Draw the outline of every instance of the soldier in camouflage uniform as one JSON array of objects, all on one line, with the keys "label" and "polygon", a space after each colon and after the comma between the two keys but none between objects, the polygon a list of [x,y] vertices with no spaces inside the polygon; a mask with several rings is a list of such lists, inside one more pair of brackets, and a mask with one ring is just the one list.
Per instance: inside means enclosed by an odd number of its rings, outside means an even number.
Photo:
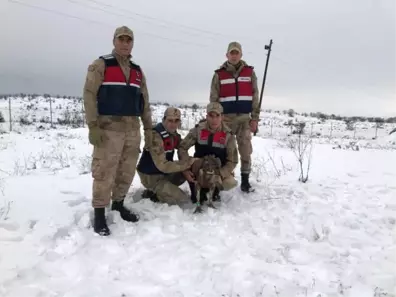
[{"label": "soldier in camouflage uniform", "polygon": [[146,189],[143,195],[144,198],[149,198],[153,201],[158,201],[166,203],[170,205],[177,204],[187,201],[188,196],[178,187],[186,181],[181,172],[190,168],[195,159],[193,158],[187,158],[182,161],[173,161],[175,150],[178,150],[181,140],[181,135],[176,131],[181,122],[181,114],[179,109],[170,107],[165,110],[162,122],[157,124],[152,131],[152,143],[150,147],[145,148],[139,161],[137,169],[141,182]]},{"label": "soldier in camouflage uniform", "polygon": [[86,119],[89,130],[89,142],[94,146],[92,163],[93,191],[92,205],[94,209],[94,231],[104,236],[111,234],[105,219],[105,207],[113,200],[111,209],[119,212],[122,218],[127,221],[134,222],[138,221],[138,217],[124,206],[124,199],[134,178],[136,165],[140,152],[141,135],[139,118],[143,121],[145,142],[150,145],[152,123],[146,79],[140,66],[131,61],[131,52],[134,42],[134,35],[131,29],[125,26],[116,29],[113,38],[114,49],[111,54],[101,56],[89,65],[83,92]]},{"label": "soldier in camouflage uniform", "polygon": [[[195,145],[195,150],[194,157],[201,158],[207,155],[214,155],[220,159],[222,166],[219,173],[220,173],[222,184],[221,188],[216,190],[213,196],[214,200],[219,200],[219,190],[227,191],[235,187],[238,184],[234,177],[234,170],[238,162],[238,154],[236,140],[229,127],[223,123],[223,108],[220,103],[212,102],[207,105],[207,112],[206,119],[197,124],[193,129],[191,129],[186,137],[181,143],[179,149],[179,159],[186,160],[189,158],[188,150]],[[194,196],[195,191],[195,178],[190,169],[183,172],[183,173],[190,186],[191,194],[191,199],[193,203],[197,203],[197,197]],[[201,194],[204,196],[205,192],[201,190]]]},{"label": "soldier in camouflage uniform", "polygon": [[232,130],[236,137],[241,163],[241,189],[244,193],[253,191],[249,181],[249,177],[251,170],[251,162],[252,146],[251,141],[252,137],[251,133],[256,131],[258,124],[260,111],[259,104],[259,93],[257,83],[257,78],[252,66],[249,66],[246,62],[242,60],[242,46],[237,42],[231,42],[228,47],[226,56],[227,60],[214,73],[211,84],[210,99],[211,102],[220,102],[224,110],[224,121]]}]

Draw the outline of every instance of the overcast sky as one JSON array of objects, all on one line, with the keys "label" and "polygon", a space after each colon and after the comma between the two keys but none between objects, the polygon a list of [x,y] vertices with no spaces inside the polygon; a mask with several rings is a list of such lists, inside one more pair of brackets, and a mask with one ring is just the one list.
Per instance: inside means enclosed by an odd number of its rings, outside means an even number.
[{"label": "overcast sky", "polygon": [[136,0],[0,0],[0,93],[29,92],[75,95],[81,95],[88,65],[100,55],[108,53],[112,50],[112,36],[116,26],[127,25],[135,31],[135,45],[132,59],[142,67],[147,77],[151,101],[208,103],[210,83],[214,69],[224,62],[227,45],[230,41],[236,40],[242,43],[245,62],[254,66],[261,84],[266,56],[264,46],[272,38],[274,43],[269,66],[262,108],[282,109],[293,108],[298,111],[319,111],[344,115],[363,115],[396,116],[396,58],[395,0],[232,0],[211,0],[189,1],[176,0],[158,1]]}]

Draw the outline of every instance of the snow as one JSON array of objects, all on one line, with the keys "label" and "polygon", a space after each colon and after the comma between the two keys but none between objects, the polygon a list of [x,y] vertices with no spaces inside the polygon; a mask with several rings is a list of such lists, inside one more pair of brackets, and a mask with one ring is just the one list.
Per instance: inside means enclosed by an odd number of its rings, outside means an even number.
[{"label": "snow", "polygon": [[[242,194],[238,188],[222,193],[222,201],[216,210],[210,209],[202,215],[194,215],[191,203],[180,207],[153,203],[140,197],[142,186],[137,174],[127,197],[127,206],[138,212],[141,218],[138,223],[129,223],[122,220],[118,213],[108,211],[108,220],[112,235],[106,238],[95,235],[90,224],[92,218],[90,160],[92,149],[87,140],[87,131],[85,127],[74,129],[59,125],[56,129],[38,131],[33,127],[17,127],[20,131],[0,135],[0,205],[0,209],[9,211],[0,213],[0,297],[51,297],[55,296],[72,297],[92,296],[105,297],[159,297],[230,296],[250,297],[263,296],[286,297],[294,296],[325,297],[343,296],[350,297],[396,297],[396,157],[392,137],[384,135],[373,140],[368,129],[358,151],[346,148],[342,133],[333,139],[322,137],[315,138],[309,180],[305,184],[298,182],[299,168],[292,150],[287,146],[286,133],[280,137],[271,136],[262,129],[254,139],[252,184],[256,189],[256,193]],[[203,114],[202,110],[194,112],[186,110],[190,125]],[[165,106],[155,106],[155,118],[160,118]],[[189,192],[187,184],[183,184],[182,189]],[[238,164],[236,178],[240,181]]]}]

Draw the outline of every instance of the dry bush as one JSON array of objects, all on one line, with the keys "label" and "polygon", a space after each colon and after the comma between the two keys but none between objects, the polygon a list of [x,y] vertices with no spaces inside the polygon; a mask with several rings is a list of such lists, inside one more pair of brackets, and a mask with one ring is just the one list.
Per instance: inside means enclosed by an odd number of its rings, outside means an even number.
[{"label": "dry bush", "polygon": [[88,156],[80,157],[79,162],[79,173],[82,174],[87,174],[91,172],[91,167],[92,157],[90,155],[86,155]]},{"label": "dry bush", "polygon": [[61,117],[57,118],[57,123],[60,125],[65,125],[70,126],[74,128],[78,128],[83,126],[84,124],[84,117],[81,111],[77,110],[71,110],[68,108],[62,112]]},{"label": "dry bush", "polygon": [[[295,137],[291,137],[288,142],[290,148],[293,152],[299,164],[300,172],[299,180],[303,183],[307,182],[309,178],[309,172],[311,165],[313,142],[312,136],[303,135],[299,134]],[[306,166],[306,170],[304,169]]]},{"label": "dry bush", "polygon": [[270,186],[274,184],[278,180],[292,170],[292,166],[284,163],[283,158],[280,158],[280,161],[276,162],[276,158],[274,153],[267,152],[267,156],[259,156],[254,158],[254,162],[252,163],[252,167],[251,171],[252,175],[258,183],[264,184],[265,188],[267,192],[267,196],[270,197],[271,193]]},{"label": "dry bush", "polygon": [[4,195],[4,179],[2,178],[0,178],[0,217],[0,221],[3,221],[8,219],[8,215],[10,211],[12,203],[12,201],[8,201]]},{"label": "dry bush", "polygon": [[8,201],[8,200],[4,198],[0,200],[0,221],[4,221],[8,219],[10,218],[8,216],[11,209],[12,201]]},{"label": "dry bush", "polygon": [[35,154],[24,155],[14,161],[14,169],[12,175],[19,176],[27,175],[31,171],[44,168],[54,171],[70,167],[71,160],[69,152],[72,148],[61,141],[62,140],[57,139],[56,143],[53,144],[49,149],[43,150]]}]

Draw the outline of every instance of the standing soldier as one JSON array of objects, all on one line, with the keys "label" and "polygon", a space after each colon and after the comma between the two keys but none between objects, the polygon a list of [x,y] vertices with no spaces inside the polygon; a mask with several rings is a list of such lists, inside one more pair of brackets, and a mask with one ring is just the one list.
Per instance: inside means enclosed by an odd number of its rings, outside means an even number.
[{"label": "standing soldier", "polygon": [[172,107],[168,107],[165,111],[162,122],[157,124],[153,129],[152,144],[150,148],[145,148],[139,161],[137,169],[141,182],[146,189],[143,196],[149,197],[153,201],[159,201],[170,205],[182,203],[189,197],[178,187],[186,181],[182,174],[182,172],[190,168],[195,159],[190,157],[183,161],[174,161],[173,159],[176,148],[178,150],[181,140],[181,135],[177,132],[181,119],[181,114],[179,109]]},{"label": "standing soldier", "polygon": [[111,54],[101,56],[89,66],[84,88],[84,102],[86,119],[89,130],[89,142],[94,146],[92,164],[93,190],[92,205],[94,209],[94,231],[103,236],[109,235],[110,231],[106,223],[105,214],[105,208],[112,199],[111,209],[119,212],[122,219],[132,222],[138,221],[138,217],[124,206],[124,199],[134,178],[136,165],[140,152],[141,134],[139,116],[144,124],[146,146],[150,145],[152,123],[146,79],[140,67],[130,60],[134,41],[134,32],[125,25],[116,29],[113,38],[114,49]]},{"label": "standing soldier", "polygon": [[252,67],[242,60],[242,46],[237,42],[231,42],[228,47],[226,55],[227,61],[223,63],[219,69],[215,70],[211,83],[210,102],[220,102],[224,110],[224,121],[232,130],[236,137],[241,163],[241,190],[248,193],[254,191],[249,182],[249,177],[251,170],[251,162],[252,146],[251,141],[252,137],[251,133],[257,130],[260,112],[259,103],[259,93],[257,83],[257,77]]},{"label": "standing soldier", "polygon": [[[190,130],[188,134],[181,143],[179,149],[179,159],[186,160],[189,158],[188,150],[195,145],[195,150],[194,157],[198,158],[202,158],[208,155],[214,155],[221,160],[221,164],[220,175],[222,183],[222,190],[227,191],[233,188],[237,185],[233,172],[238,162],[238,152],[235,137],[229,128],[223,122],[223,107],[217,102],[212,102],[207,105],[207,112],[206,119],[197,124],[194,128]],[[192,203],[196,203],[198,199],[202,200],[202,197],[195,197],[195,178],[190,170],[183,171],[183,173],[190,186]],[[219,189],[216,189],[213,195],[214,200],[220,200]],[[204,191],[200,191],[202,195],[205,195]]]}]

